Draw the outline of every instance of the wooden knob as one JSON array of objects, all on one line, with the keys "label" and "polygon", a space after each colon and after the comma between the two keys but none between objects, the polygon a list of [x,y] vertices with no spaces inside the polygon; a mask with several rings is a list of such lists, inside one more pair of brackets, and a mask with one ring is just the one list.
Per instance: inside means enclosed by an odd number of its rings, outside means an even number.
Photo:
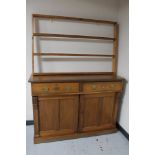
[{"label": "wooden knob", "polygon": [[67,91],[71,91],[72,89],[72,87],[70,86],[66,86],[65,89]]},{"label": "wooden knob", "polygon": [[96,84],[93,84],[92,87],[93,90],[96,90],[97,87]]},{"label": "wooden knob", "polygon": [[49,91],[49,88],[48,87],[44,87],[43,86],[42,91],[47,92]]},{"label": "wooden knob", "polygon": [[61,89],[57,86],[53,88],[55,92],[56,91],[59,91]]},{"label": "wooden knob", "polygon": [[115,85],[113,84],[109,85],[112,87],[110,88],[114,88]]}]

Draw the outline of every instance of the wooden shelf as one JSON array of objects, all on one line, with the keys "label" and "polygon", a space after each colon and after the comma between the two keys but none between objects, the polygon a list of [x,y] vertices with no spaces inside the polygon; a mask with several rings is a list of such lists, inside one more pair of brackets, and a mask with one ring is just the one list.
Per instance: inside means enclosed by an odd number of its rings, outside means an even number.
[{"label": "wooden shelf", "polygon": [[113,55],[108,55],[94,54],[79,54],[65,53],[34,53],[35,56],[86,56],[90,57],[88,56],[93,57],[111,57],[111,58],[115,56]]},{"label": "wooden shelf", "polygon": [[57,34],[43,33],[33,33],[33,36],[47,37],[60,38],[66,38],[81,39],[86,39],[101,40],[108,40],[113,41],[116,39],[114,38],[106,37],[92,36],[78,35],[73,35],[61,34]]},{"label": "wooden shelf", "polygon": [[103,20],[89,19],[84,18],[72,17],[60,16],[50,15],[46,15],[36,14],[31,15],[35,18],[46,19],[52,19],[67,20],[73,21],[88,22],[93,23],[108,24],[112,24],[112,25],[117,23],[118,22],[110,21]]}]

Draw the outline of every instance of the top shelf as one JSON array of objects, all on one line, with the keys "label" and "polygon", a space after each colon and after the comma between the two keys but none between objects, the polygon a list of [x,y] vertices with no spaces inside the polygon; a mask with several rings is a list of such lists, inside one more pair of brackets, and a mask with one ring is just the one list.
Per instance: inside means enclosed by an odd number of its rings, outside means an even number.
[{"label": "top shelf", "polygon": [[102,20],[90,19],[83,18],[73,17],[60,16],[50,15],[46,15],[36,14],[31,15],[35,18],[46,19],[51,19],[66,20],[75,21],[86,22],[95,23],[106,24],[110,24],[114,25],[118,23],[117,22],[111,21]]}]

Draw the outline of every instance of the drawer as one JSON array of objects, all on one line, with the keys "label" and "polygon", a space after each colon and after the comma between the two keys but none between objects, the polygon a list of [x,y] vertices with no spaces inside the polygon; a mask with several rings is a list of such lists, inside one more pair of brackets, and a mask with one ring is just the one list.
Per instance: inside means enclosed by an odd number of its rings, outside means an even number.
[{"label": "drawer", "polygon": [[33,97],[35,95],[41,95],[55,93],[74,93],[79,92],[79,84],[77,83],[38,83],[36,84],[32,84],[32,93]]},{"label": "drawer", "polygon": [[83,92],[91,92],[98,91],[96,92],[101,91],[122,91],[122,83],[120,82],[92,82],[90,83],[84,83],[83,86]]}]

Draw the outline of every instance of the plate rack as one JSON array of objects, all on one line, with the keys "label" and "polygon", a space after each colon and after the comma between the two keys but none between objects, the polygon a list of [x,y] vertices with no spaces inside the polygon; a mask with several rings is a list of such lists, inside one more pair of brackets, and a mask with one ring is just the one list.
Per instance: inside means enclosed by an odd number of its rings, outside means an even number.
[{"label": "plate rack", "polygon": [[[58,73],[49,73],[51,72],[43,73],[35,73],[34,70],[34,57],[37,56],[71,56],[94,57],[103,57],[112,58],[112,67],[111,72],[91,72],[94,74],[99,74],[112,75],[116,76],[117,72],[117,68],[118,50],[118,26],[117,22],[111,21],[101,20],[91,19],[72,17],[59,16],[51,15],[33,14],[32,15],[32,75],[45,75],[58,74]],[[105,54],[88,54],[62,53],[52,53],[54,52],[46,53],[40,52],[38,53],[34,51],[34,37],[42,37],[61,38],[73,39],[100,40],[111,41],[113,45],[113,50],[111,55]],[[62,34],[44,33],[42,33],[36,32],[35,26],[36,28],[36,24],[35,20],[38,19],[50,20],[48,19],[63,21],[71,21],[69,22],[75,21],[84,23],[99,24],[105,24],[112,25],[113,27],[113,37],[99,36],[78,35]],[[79,74],[88,74],[90,73],[86,73],[83,72]],[[70,73],[65,73],[68,74],[72,74]]]}]

